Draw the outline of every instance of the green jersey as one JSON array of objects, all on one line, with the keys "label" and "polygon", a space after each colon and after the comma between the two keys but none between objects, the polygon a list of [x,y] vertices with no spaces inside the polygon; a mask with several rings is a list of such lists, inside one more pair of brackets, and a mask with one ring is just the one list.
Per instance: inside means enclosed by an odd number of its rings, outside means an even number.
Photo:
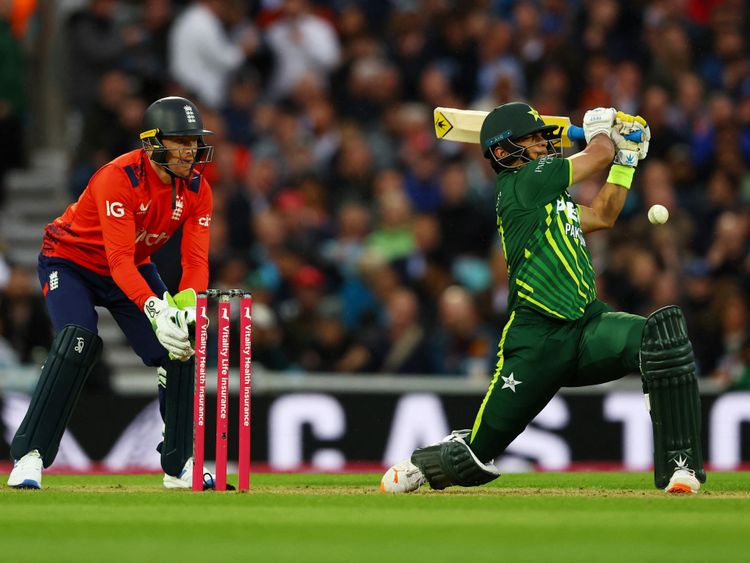
[{"label": "green jersey", "polygon": [[546,156],[531,162],[519,169],[504,171],[498,175],[496,205],[497,223],[510,278],[509,310],[519,307],[529,307],[553,318],[575,320],[582,316],[587,305],[597,297],[592,262],[582,233],[578,206],[573,202],[567,190],[572,180],[572,166],[569,160]]}]

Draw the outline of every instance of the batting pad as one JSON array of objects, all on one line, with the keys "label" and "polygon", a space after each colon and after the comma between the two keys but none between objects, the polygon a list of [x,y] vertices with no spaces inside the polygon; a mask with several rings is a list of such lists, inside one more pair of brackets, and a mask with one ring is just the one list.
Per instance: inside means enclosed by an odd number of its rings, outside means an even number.
[{"label": "batting pad", "polygon": [[411,456],[411,462],[420,469],[433,489],[440,490],[452,485],[469,486],[477,486],[485,484],[499,477],[500,473],[494,465],[490,463],[486,464],[479,461],[464,440],[470,431],[454,431],[448,438],[438,444],[416,449]]},{"label": "batting pad", "polygon": [[699,481],[706,482],[701,442],[701,411],[692,346],[688,338],[685,320],[680,309],[674,305],[658,310],[648,317],[643,332],[640,356],[642,374],[648,389],[654,441],[654,478],[657,489],[666,487],[675,469],[682,468],[694,470]]}]

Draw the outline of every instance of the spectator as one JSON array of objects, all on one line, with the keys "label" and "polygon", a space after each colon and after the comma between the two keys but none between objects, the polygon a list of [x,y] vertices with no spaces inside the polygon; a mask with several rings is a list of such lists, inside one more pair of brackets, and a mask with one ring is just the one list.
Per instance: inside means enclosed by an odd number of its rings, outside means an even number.
[{"label": "spectator", "polygon": [[232,26],[240,23],[242,12],[241,0],[194,0],[174,21],[169,38],[169,69],[173,78],[186,89],[196,95],[202,104],[214,109],[220,109],[226,102],[227,89],[230,81],[230,75],[241,67],[248,56],[254,53],[260,46],[260,37],[254,27],[246,26],[238,31],[238,37],[234,38],[226,31],[224,26]]},{"label": "spectator", "polygon": [[436,372],[445,375],[456,375],[473,378],[488,379],[492,372],[496,346],[496,336],[482,325],[476,306],[470,293],[460,286],[451,286],[444,291],[438,304],[439,312],[439,324],[430,339],[435,359]]},{"label": "spectator", "polygon": [[411,375],[430,374],[436,371],[430,359],[426,334],[419,321],[419,302],[413,291],[402,286],[389,293],[384,305],[387,312],[384,326],[367,332],[346,352],[339,365],[347,371],[370,373],[385,373]]},{"label": "spectator", "polygon": [[749,329],[750,313],[746,297],[735,288],[731,286],[725,288],[725,293],[716,296],[715,313],[718,317],[718,328],[722,354],[719,360],[716,371],[712,375],[722,383],[729,384],[733,377],[737,377],[736,366],[743,361],[743,348],[750,335]]},{"label": "spectator", "polygon": [[138,79],[141,85],[141,94],[146,100],[157,99],[162,95],[163,82],[167,74],[168,46],[169,31],[174,15],[172,0],[144,0],[139,16],[132,25],[138,29],[138,39],[136,43],[128,46],[122,60],[122,66],[124,70]]},{"label": "spectator", "polygon": [[414,235],[411,227],[412,213],[411,203],[402,192],[395,191],[384,194],[379,198],[380,228],[376,228],[366,241],[366,248],[380,255],[388,260],[392,260],[405,257],[414,250]]},{"label": "spectator", "polygon": [[487,233],[494,233],[496,221],[492,214],[493,208],[484,208],[471,201],[468,182],[463,164],[459,162],[451,162],[444,165],[440,180],[441,205],[436,210],[441,232],[447,234],[443,238],[441,248],[449,261],[468,256],[485,258],[494,238]]},{"label": "spectator", "polygon": [[716,285],[710,267],[704,259],[694,259],[685,266],[684,296],[681,305],[685,315],[689,332],[693,337],[694,343],[693,347],[700,375],[707,375],[713,372],[720,356],[722,346],[713,306],[713,301],[716,291]]},{"label": "spectator", "polygon": [[96,96],[83,118],[83,127],[81,139],[76,152],[70,180],[70,193],[76,199],[84,190],[92,174],[102,166],[120,154],[141,147],[137,135],[133,137],[133,132],[138,130],[146,106],[145,101],[134,96],[135,87],[130,76],[119,70],[110,70],[102,74],[96,85]]},{"label": "spectator", "polygon": [[84,117],[95,102],[100,80],[104,73],[118,68],[121,64],[128,48],[136,46],[142,37],[142,30],[134,25],[123,26],[119,24],[117,14],[119,6],[117,0],[90,0],[86,5],[71,14],[65,24],[65,37],[68,53],[66,75],[68,79],[68,99],[71,106]]},{"label": "spectator", "polygon": [[731,356],[727,357],[714,375],[715,379],[719,381],[730,390],[745,391],[750,390],[750,338],[746,338],[738,352]]},{"label": "spectator", "polygon": [[276,99],[282,98],[289,94],[306,74],[310,73],[325,81],[340,62],[340,46],[334,29],[329,22],[313,13],[308,0],[283,0],[280,18],[271,24],[266,31],[268,44],[275,61],[268,92]]},{"label": "spectator", "polygon": [[328,297],[321,300],[316,311],[316,318],[309,342],[303,349],[300,356],[300,364],[307,372],[337,372],[342,371],[342,359],[353,343],[353,336],[346,328],[343,322],[340,302],[335,298]]},{"label": "spectator", "polygon": [[283,371],[290,367],[290,363],[281,328],[272,309],[264,303],[254,300],[252,314],[252,326],[253,340],[252,345],[253,363],[259,365],[268,370]]},{"label": "spectator", "polygon": [[[303,265],[294,272],[291,282],[292,288],[292,294],[290,298],[282,302],[279,307],[279,314],[284,334],[284,339],[293,351],[292,359],[298,363],[303,357],[305,351],[311,347],[316,334],[316,327],[318,320],[318,309],[326,289],[325,285],[326,281],[322,272],[311,265]],[[311,364],[316,363],[308,358],[306,360]]]},{"label": "spectator", "polygon": [[24,142],[19,142],[22,136],[22,126],[26,110],[26,96],[23,71],[24,65],[21,43],[25,30],[25,18],[14,30],[14,11],[12,2],[1,2],[0,7],[0,51],[3,55],[0,59],[0,156],[0,205],[1,210],[5,197],[5,174],[11,168],[21,166],[25,160]]},{"label": "spectator", "polygon": [[33,273],[27,268],[15,265],[11,270],[9,279],[4,289],[0,293],[0,335],[12,348],[19,361],[24,364],[39,364],[44,362],[52,340],[52,336],[43,299],[36,289]]}]

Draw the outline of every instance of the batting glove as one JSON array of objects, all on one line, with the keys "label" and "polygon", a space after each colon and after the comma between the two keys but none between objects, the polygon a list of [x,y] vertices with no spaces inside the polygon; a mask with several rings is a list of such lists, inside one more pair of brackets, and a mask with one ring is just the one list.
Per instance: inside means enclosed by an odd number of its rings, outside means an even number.
[{"label": "batting glove", "polygon": [[[612,130],[611,137],[615,144],[616,152],[614,163],[632,167],[636,167],[639,161],[644,159],[647,155],[651,136],[647,122],[640,116],[634,116],[621,112],[617,112],[614,126]],[[643,140],[639,142],[630,141],[624,137],[633,132],[640,132]]]},{"label": "batting glove", "polygon": [[617,111],[613,108],[606,108],[600,107],[587,111],[584,116],[583,125],[584,135],[587,143],[590,143],[593,138],[600,134],[605,134],[611,138],[611,133]]},{"label": "batting glove", "polygon": [[153,296],[147,299],[144,305],[144,312],[151,322],[152,327],[159,341],[168,352],[170,359],[178,359],[185,362],[195,353],[190,344],[187,322],[187,312],[178,309],[169,293],[165,291],[163,300]]}]

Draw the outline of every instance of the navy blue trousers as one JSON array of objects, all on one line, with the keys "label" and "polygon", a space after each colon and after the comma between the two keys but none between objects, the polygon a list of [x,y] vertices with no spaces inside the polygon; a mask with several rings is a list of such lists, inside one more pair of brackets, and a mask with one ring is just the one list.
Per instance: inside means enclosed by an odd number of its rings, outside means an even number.
[{"label": "navy blue trousers", "polygon": [[[161,366],[168,353],[158,340],[146,316],[123,292],[111,277],[102,276],[68,260],[40,255],[38,262],[38,273],[40,282],[45,291],[45,301],[53,327],[56,333],[69,324],[75,324],[98,334],[97,326],[98,316],[94,306],[100,306],[108,309],[126,337],[133,350],[147,366]],[[161,297],[167,289],[154,264],[147,264],[137,268],[157,297]]]}]

